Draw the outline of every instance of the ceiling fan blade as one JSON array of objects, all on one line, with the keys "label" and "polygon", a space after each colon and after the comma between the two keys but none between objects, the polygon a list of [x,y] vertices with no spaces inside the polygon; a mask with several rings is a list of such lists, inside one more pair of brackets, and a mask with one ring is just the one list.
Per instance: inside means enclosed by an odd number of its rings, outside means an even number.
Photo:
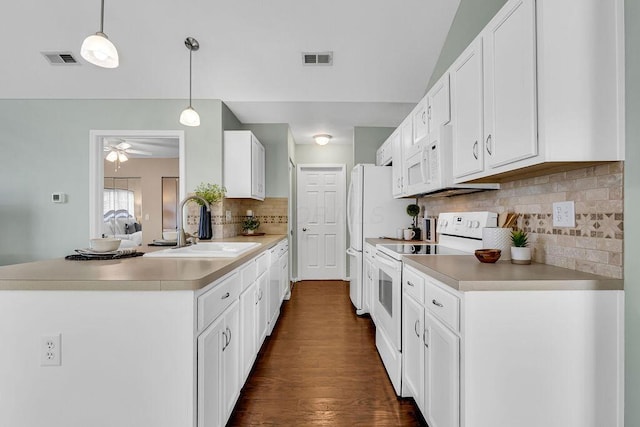
[{"label": "ceiling fan blade", "polygon": [[138,150],[130,149],[125,149],[126,153],[144,155],[152,155],[152,153],[150,152]]},{"label": "ceiling fan blade", "polygon": [[131,144],[130,144],[126,142],[120,142],[116,147],[117,149],[122,150],[126,150],[130,148],[131,148]]}]

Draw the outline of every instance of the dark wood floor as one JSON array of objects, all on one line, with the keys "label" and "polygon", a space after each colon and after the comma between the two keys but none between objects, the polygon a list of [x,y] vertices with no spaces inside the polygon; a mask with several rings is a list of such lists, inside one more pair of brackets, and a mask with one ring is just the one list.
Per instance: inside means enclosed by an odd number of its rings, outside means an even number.
[{"label": "dark wood floor", "polygon": [[271,337],[265,341],[252,372],[244,388],[228,425],[233,426],[261,425],[292,426],[328,425],[333,426],[410,426],[425,425],[412,400],[396,397],[375,347],[375,330],[369,317],[357,317],[349,299],[348,282],[322,281],[297,282],[292,292],[292,299],[283,305],[281,316]]}]

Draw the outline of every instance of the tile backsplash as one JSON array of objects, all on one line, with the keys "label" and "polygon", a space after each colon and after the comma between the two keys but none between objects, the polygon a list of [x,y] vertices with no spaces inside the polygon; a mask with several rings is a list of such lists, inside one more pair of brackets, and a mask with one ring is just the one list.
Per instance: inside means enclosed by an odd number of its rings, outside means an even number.
[{"label": "tile backsplash", "polygon": [[[529,232],[534,261],[615,278],[623,278],[623,266],[622,261],[624,224],[623,211],[623,162],[611,162],[575,170],[503,183],[500,190],[482,192],[452,197],[423,197],[418,199],[418,203],[429,216],[436,216],[442,212],[478,211],[509,212],[519,213],[517,228]],[[575,201],[576,226],[571,228],[552,227],[552,203],[560,201]]]},{"label": "tile backsplash", "polygon": [[[242,223],[246,216],[247,210],[252,210],[254,215],[262,223],[256,231],[268,234],[287,234],[288,208],[288,198],[265,198],[264,202],[248,199],[225,199],[212,207],[212,222],[213,238],[227,238],[242,234]],[[199,220],[199,206],[193,203],[188,206],[186,232],[197,233]],[[226,211],[231,211],[231,221],[226,220]]]}]

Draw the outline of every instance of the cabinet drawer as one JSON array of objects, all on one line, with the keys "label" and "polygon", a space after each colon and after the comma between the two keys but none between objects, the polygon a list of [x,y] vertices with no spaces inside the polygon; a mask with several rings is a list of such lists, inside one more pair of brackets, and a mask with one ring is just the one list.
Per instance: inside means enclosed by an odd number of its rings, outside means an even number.
[{"label": "cabinet drawer", "polygon": [[238,272],[234,273],[214,284],[212,289],[199,297],[198,298],[198,329],[201,330],[205,328],[212,322],[229,306],[238,299],[241,288],[240,280],[240,276]]},{"label": "cabinet drawer", "polygon": [[437,317],[455,331],[459,331],[459,298],[452,294],[442,289],[431,281],[427,279],[425,286],[425,307]]},{"label": "cabinet drawer", "polygon": [[269,264],[269,252],[264,252],[256,258],[257,272],[257,277],[258,277],[262,274],[267,271]]},{"label": "cabinet drawer", "polygon": [[240,268],[241,281],[242,285],[242,290],[246,289],[256,280],[257,276],[257,264],[255,260],[251,260],[251,261]]},{"label": "cabinet drawer", "polygon": [[419,304],[424,305],[424,296],[425,280],[424,276],[420,274],[416,271],[406,266],[403,271],[403,288],[404,292],[413,297]]}]

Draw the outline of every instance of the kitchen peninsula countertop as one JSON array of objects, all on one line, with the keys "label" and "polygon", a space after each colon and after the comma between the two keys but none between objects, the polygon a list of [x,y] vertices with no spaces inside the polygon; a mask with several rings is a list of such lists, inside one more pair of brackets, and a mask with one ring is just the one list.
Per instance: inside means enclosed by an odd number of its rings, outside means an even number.
[{"label": "kitchen peninsula countertop", "polygon": [[[140,257],[103,261],[70,261],[63,258],[31,262],[0,267],[0,290],[79,290],[132,291],[189,290],[199,290],[282,241],[287,235],[266,235],[251,237],[238,236],[231,238],[213,240],[229,242],[259,242],[260,246],[236,258],[164,258]],[[138,249],[143,252],[150,252],[165,249],[167,247],[149,247],[145,246]]]},{"label": "kitchen peninsula countertop", "polygon": [[408,265],[428,275],[458,291],[537,291],[556,290],[623,290],[623,280],[600,276],[545,264],[533,263],[529,265],[519,265],[513,264],[509,261],[499,261],[495,264],[481,263],[472,255],[461,255],[457,256],[447,255],[405,255],[402,260]]}]

